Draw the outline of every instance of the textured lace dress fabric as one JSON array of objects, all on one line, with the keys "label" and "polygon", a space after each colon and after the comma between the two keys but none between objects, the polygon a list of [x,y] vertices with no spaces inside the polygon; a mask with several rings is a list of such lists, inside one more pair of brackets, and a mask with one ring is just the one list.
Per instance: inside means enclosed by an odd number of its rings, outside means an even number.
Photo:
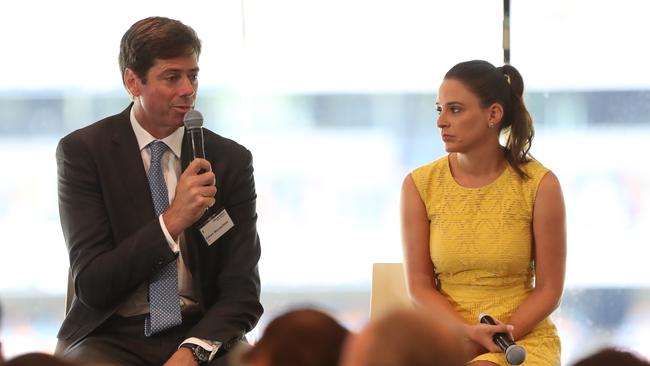
[{"label": "textured lace dress fabric", "polygon": [[[534,288],[534,265],[532,253],[532,214],[538,185],[548,170],[535,160],[521,167],[531,178],[523,181],[510,166],[493,182],[478,188],[466,188],[456,182],[450,172],[448,155],[438,160],[414,170],[411,175],[425,205],[430,224],[430,236],[429,247],[442,293],[462,317],[471,323],[476,323],[480,313],[487,313],[498,319],[509,319],[511,315]],[[550,319],[545,319],[526,336],[516,342],[526,348],[527,356],[524,365],[560,365],[560,343],[556,329]],[[508,365],[503,353],[486,353],[473,359],[490,361],[501,365]]]}]

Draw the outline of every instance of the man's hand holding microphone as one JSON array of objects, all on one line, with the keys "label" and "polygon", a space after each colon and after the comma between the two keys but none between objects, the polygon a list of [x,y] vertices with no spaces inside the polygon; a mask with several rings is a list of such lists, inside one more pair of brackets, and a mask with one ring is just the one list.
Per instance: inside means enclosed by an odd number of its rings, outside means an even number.
[{"label": "man's hand holding microphone", "polygon": [[195,223],[205,212],[209,208],[215,204],[216,186],[216,178],[212,170],[210,162],[205,159],[203,135],[203,116],[197,111],[191,110],[185,114],[184,120],[187,142],[191,148],[193,155],[193,159],[179,178],[175,191],[175,196],[170,206],[163,215],[164,222],[170,235],[175,239],[188,227]]}]

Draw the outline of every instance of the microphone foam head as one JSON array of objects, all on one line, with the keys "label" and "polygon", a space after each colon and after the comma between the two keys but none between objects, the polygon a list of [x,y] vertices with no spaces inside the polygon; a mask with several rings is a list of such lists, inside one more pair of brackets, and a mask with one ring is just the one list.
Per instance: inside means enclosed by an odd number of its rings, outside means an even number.
[{"label": "microphone foam head", "polygon": [[523,363],[525,359],[526,355],[526,351],[522,346],[516,345],[512,345],[507,348],[505,353],[507,362],[511,365],[519,365]]},{"label": "microphone foam head", "polygon": [[201,128],[203,124],[203,117],[201,113],[195,110],[190,110],[184,115],[183,120],[184,125],[186,129],[190,129]]}]

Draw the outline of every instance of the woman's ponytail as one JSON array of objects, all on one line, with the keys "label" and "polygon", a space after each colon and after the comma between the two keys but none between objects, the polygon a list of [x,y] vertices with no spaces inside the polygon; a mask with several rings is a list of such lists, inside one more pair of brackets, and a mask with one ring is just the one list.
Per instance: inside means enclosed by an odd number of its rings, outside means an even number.
[{"label": "woman's ponytail", "polygon": [[457,64],[447,72],[444,79],[455,79],[460,81],[478,97],[482,106],[486,107],[499,102],[505,111],[499,127],[499,134],[505,138],[505,158],[516,173],[523,179],[529,178],[520,166],[532,160],[529,152],[534,134],[532,119],[523,101],[524,84],[520,73],[512,65],[506,65],[497,68],[488,62],[480,60],[474,60]]}]

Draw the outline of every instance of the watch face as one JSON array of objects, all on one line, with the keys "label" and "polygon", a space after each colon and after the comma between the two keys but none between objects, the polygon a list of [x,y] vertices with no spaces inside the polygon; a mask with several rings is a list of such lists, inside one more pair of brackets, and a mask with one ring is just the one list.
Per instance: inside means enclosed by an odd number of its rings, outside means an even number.
[{"label": "watch face", "polygon": [[209,360],[210,352],[199,346],[195,346],[193,350],[196,356],[200,362],[205,362]]}]

